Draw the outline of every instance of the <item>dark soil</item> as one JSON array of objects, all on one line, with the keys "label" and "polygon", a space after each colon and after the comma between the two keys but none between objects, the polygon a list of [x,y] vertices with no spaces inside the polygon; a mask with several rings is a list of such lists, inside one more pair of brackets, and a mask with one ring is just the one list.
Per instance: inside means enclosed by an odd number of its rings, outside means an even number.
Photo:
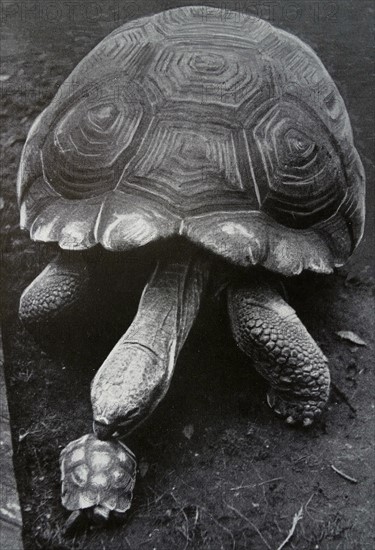
[{"label": "dark soil", "polygon": [[[89,383],[97,368],[135,313],[145,267],[136,258],[108,258],[107,270],[118,282],[123,270],[128,273],[122,287],[107,284],[107,294],[92,293],[98,301],[93,314],[99,323],[88,322],[69,336],[59,332],[54,335],[62,344],[54,354],[42,352],[21,326],[16,316],[20,293],[45,265],[54,250],[33,243],[18,229],[15,183],[21,149],[31,122],[46,105],[78,60],[112,29],[131,18],[186,2],[82,2],[71,3],[5,2],[1,82],[3,90],[2,135],[2,324],[16,473],[23,512],[25,550],[44,549],[211,549],[276,550],[288,534],[295,514],[302,508],[303,516],[286,548],[309,550],[358,550],[375,548],[373,480],[374,465],[374,352],[373,301],[374,197],[372,65],[369,48],[373,2],[291,2],[274,3],[273,23],[293,32],[315,48],[339,86],[348,106],[358,147],[369,181],[367,235],[347,267],[332,277],[305,276],[287,281],[286,288],[290,301],[329,359],[334,383],[329,407],[321,420],[311,430],[290,429],[272,414],[265,401],[266,385],[236,347],[230,335],[224,304],[220,298],[208,299],[180,357],[171,390],[151,419],[128,440],[140,467],[133,504],[124,525],[113,525],[107,530],[88,530],[71,538],[63,537],[62,526],[67,515],[60,504],[58,456],[68,442],[91,430]],[[355,346],[338,338],[336,332],[352,329],[368,346]],[[257,3],[226,2],[225,7],[254,12]],[[333,466],[356,480],[352,482],[333,470]],[[263,3],[258,14],[267,17],[267,6]]]}]

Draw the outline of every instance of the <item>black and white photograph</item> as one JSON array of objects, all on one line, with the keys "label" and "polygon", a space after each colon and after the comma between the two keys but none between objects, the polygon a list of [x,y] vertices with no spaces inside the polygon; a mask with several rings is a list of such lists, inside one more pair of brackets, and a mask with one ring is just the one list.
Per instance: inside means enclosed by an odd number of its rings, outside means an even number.
[{"label": "black and white photograph", "polygon": [[375,381],[374,377],[375,199],[374,0],[207,0],[1,0],[1,31],[0,350],[1,425],[0,546],[2,550],[365,550],[375,548]]}]

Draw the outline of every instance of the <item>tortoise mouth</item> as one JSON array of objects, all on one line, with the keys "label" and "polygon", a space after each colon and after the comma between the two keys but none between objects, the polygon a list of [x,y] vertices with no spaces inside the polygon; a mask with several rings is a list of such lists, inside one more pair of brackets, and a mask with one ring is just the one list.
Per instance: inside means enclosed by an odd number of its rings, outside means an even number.
[{"label": "tortoise mouth", "polygon": [[99,422],[95,420],[93,423],[93,430],[98,439],[103,440],[107,440],[109,439],[115,434],[116,430],[116,426],[112,425],[106,425],[103,423]]},{"label": "tortoise mouth", "polygon": [[118,418],[115,422],[108,424],[99,420],[93,420],[93,430],[97,437],[102,440],[107,440],[113,437],[121,437],[127,435],[135,429],[141,421],[139,418],[140,414],[140,407],[136,407],[131,410],[125,416]]}]

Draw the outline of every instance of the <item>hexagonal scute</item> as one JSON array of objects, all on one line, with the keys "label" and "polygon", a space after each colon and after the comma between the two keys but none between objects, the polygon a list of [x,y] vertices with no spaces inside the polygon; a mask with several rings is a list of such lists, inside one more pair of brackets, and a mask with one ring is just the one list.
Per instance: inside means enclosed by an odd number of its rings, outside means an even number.
[{"label": "hexagonal scute", "polygon": [[134,455],[124,444],[117,440],[101,441],[94,434],[89,434],[69,443],[61,453],[60,461],[62,484],[62,504],[69,510],[77,510],[99,505],[110,510],[124,512],[130,507],[136,474],[136,463]]},{"label": "hexagonal scute", "polygon": [[159,50],[147,73],[147,79],[152,80],[165,97],[172,100],[189,101],[201,104],[203,113],[205,104],[213,103],[237,108],[243,103],[250,100],[255,96],[253,109],[272,95],[274,85],[269,64],[255,49],[251,51],[251,45],[245,52],[240,48],[233,47],[225,51],[225,38],[208,38],[194,41],[194,37],[188,42],[160,45]]}]

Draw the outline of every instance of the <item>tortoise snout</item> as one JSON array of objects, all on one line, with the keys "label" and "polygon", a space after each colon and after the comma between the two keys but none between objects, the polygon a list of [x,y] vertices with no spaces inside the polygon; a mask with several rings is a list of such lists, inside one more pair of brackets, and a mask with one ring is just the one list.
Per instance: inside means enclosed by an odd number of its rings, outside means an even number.
[{"label": "tortoise snout", "polygon": [[103,440],[109,440],[116,430],[116,427],[112,425],[106,425],[100,422],[94,420],[93,425],[93,430],[98,439]]}]

